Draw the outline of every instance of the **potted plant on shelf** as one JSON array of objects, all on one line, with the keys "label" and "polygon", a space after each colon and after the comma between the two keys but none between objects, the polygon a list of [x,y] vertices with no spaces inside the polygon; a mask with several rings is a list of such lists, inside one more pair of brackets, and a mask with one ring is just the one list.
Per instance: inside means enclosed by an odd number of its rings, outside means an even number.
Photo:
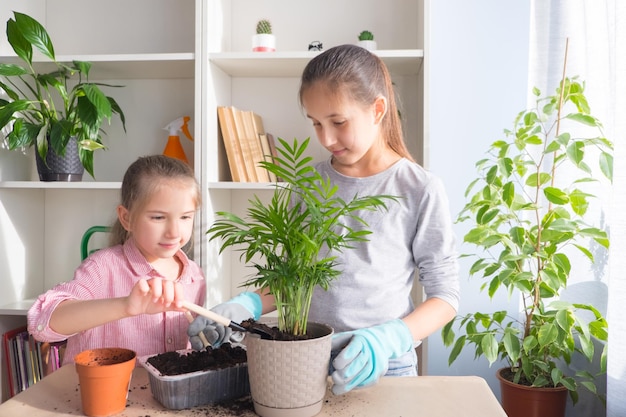
[{"label": "potted plant on shelf", "polygon": [[[276,304],[279,330],[297,336],[307,335],[309,339],[294,341],[277,341],[251,337],[246,338],[251,393],[258,415],[269,416],[276,409],[298,408],[301,416],[312,416],[320,411],[326,390],[332,329],[320,323],[308,323],[308,314],[314,289],[318,286],[327,290],[332,280],[340,274],[339,266],[329,251],[350,249],[352,243],[366,240],[370,232],[366,229],[367,225],[357,216],[356,211],[386,209],[385,201],[395,197],[387,196],[357,196],[351,201],[343,201],[334,195],[337,188],[319,174],[311,164],[312,158],[304,155],[310,139],[300,143],[296,140],[291,144],[279,138],[278,154],[273,161],[261,161],[261,165],[281,179],[282,183],[276,183],[271,200],[264,204],[257,195],[251,200],[245,218],[226,212],[217,212],[217,219],[208,230],[211,239],[221,239],[220,252],[230,247],[241,252],[241,258],[254,267],[257,273],[242,286],[253,286],[273,294]],[[347,216],[365,224],[362,230],[351,229],[341,222]],[[300,344],[309,353],[303,354],[298,350]],[[310,392],[302,392],[302,387],[310,387]]]},{"label": "potted plant on shelf", "polygon": [[[125,130],[125,116],[116,101],[103,93],[99,86],[117,87],[88,81],[91,63],[75,61],[71,64],[57,62],[52,42],[45,28],[36,20],[25,14],[14,12],[14,18],[8,19],[6,32],[9,43],[18,57],[22,60],[25,66],[9,63],[0,64],[0,91],[5,93],[9,100],[0,97],[0,130],[8,125],[12,128],[6,138],[9,149],[36,147],[36,156],[40,179],[45,180],[81,181],[84,169],[94,178],[93,163],[93,151],[105,148],[101,139],[101,127],[104,121],[111,122],[112,114],[118,114]],[[45,73],[40,73],[34,60],[35,49],[54,64],[54,71]]]},{"label": "potted plant on shelf", "polygon": [[[594,339],[605,343],[607,339],[607,321],[593,305],[567,302],[559,299],[572,275],[570,255],[577,250],[593,262],[594,255],[587,245],[595,241],[602,251],[609,247],[609,239],[606,232],[588,223],[587,208],[591,195],[585,186],[595,181],[588,160],[595,158],[600,171],[607,179],[612,180],[612,145],[603,135],[600,122],[591,114],[584,92],[584,84],[577,79],[565,77],[554,94],[543,97],[538,89],[533,90],[536,101],[535,107],[518,113],[512,130],[505,130],[506,139],[495,141],[489,149],[488,157],[477,162],[478,176],[467,188],[468,201],[459,215],[459,222],[472,221],[472,228],[464,235],[464,241],[479,248],[469,274],[480,274],[485,281],[481,288],[487,291],[490,298],[500,289],[521,295],[522,311],[467,314],[448,323],[442,330],[445,346],[453,345],[448,362],[453,363],[465,346],[473,346],[476,357],[484,356],[492,364],[499,358],[509,364],[496,374],[501,382],[503,407],[509,416],[541,416],[564,415],[568,390],[575,404],[581,384],[595,393],[594,376],[588,371],[579,371],[573,376],[563,371],[560,362],[568,365],[575,354],[583,354],[590,362],[594,357]],[[551,387],[560,392],[558,405],[551,409],[538,409],[514,404],[509,395],[509,386],[524,388],[523,397],[544,392]],[[589,134],[582,138],[567,131],[566,126],[584,126]],[[463,332],[458,338],[453,329],[455,322]],[[602,352],[602,367],[605,372],[605,352]]]},{"label": "potted plant on shelf", "polygon": [[368,50],[372,51],[377,49],[377,44],[375,40],[374,41],[374,36],[372,32],[367,30],[363,30],[358,36],[358,40],[357,45],[362,47]]},{"label": "potted plant on shelf", "polygon": [[256,34],[253,35],[252,42],[253,51],[258,52],[272,52],[276,50],[276,41],[275,36],[272,32],[272,27],[270,21],[266,19],[262,19],[257,22],[256,30]]}]

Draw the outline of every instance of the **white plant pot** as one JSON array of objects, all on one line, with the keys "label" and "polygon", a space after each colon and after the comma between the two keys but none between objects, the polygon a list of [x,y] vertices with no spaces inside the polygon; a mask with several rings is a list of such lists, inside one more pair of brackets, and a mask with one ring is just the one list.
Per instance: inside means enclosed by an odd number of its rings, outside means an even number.
[{"label": "white plant pot", "polygon": [[253,51],[258,52],[272,52],[276,50],[276,40],[275,35],[271,34],[255,34],[252,38],[252,47]]},{"label": "white plant pot", "polygon": [[306,340],[286,341],[263,340],[256,335],[246,334],[245,343],[247,347],[248,370],[251,395],[256,413],[263,417],[313,417],[321,411],[327,388],[327,380],[333,330],[330,326],[309,322],[307,326],[308,333],[314,337]]},{"label": "white plant pot", "polygon": [[372,40],[361,40],[357,42],[357,45],[362,47],[368,50],[372,51],[377,49],[377,45],[376,41]]}]

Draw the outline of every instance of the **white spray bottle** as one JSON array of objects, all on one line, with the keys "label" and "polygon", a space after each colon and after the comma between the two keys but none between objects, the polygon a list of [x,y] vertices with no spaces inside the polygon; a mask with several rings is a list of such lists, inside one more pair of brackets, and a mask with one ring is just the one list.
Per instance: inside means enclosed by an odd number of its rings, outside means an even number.
[{"label": "white spray bottle", "polygon": [[163,155],[179,159],[188,164],[188,161],[182,146],[179,133],[182,132],[189,140],[193,141],[188,128],[188,123],[190,120],[190,116],[183,116],[171,122],[162,129],[169,131],[169,135],[167,143],[163,152]]}]

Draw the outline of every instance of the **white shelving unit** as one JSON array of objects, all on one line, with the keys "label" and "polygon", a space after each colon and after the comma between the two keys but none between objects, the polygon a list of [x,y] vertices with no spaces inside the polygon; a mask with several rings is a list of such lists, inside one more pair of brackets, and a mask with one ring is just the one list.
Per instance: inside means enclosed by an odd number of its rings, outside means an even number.
[{"label": "white shelving unit", "polygon": [[[229,175],[225,153],[218,142],[218,126],[215,108],[221,105],[232,105],[242,109],[253,110],[262,116],[266,131],[287,140],[311,138],[310,154],[316,161],[327,157],[327,152],[319,146],[310,122],[300,109],[297,97],[301,73],[308,61],[321,52],[307,51],[311,41],[321,41],[325,49],[344,43],[356,43],[358,34],[366,28],[374,33],[379,49],[375,52],[388,66],[397,90],[408,145],[415,158],[423,164],[426,146],[425,128],[426,32],[427,0],[393,0],[386,2],[371,0],[352,0],[340,2],[322,0],[307,7],[303,3],[266,0],[251,2],[243,0],[216,0],[208,2],[205,10],[203,42],[207,45],[206,60],[208,65],[203,69],[202,94],[207,114],[202,130],[207,133],[202,144],[205,148],[199,155],[203,181],[207,185],[201,230],[207,230],[214,218],[213,213],[218,210],[227,210],[242,214],[253,194],[269,198],[271,191],[264,191],[264,186],[222,182]],[[207,304],[214,305],[241,291],[239,284],[252,272],[241,264],[238,253],[226,252],[220,255],[216,245],[205,240],[199,243],[209,286]],[[259,18],[270,19],[277,39],[277,51],[270,53],[251,53],[251,39],[256,23]]]},{"label": "white shelving unit", "polygon": [[[196,49],[196,11],[203,1],[135,0],[130,3],[124,0],[101,2],[93,0],[3,0],[0,6],[0,61],[22,64],[13,54],[6,40],[5,27],[14,10],[31,15],[46,26],[54,44],[58,62],[77,60],[93,62],[89,80],[124,86],[105,90],[118,101],[126,116],[126,133],[117,119],[106,128],[105,145],[110,149],[95,154],[95,180],[86,173],[80,183],[44,183],[36,179],[32,149],[22,156],[18,151],[0,150],[0,311],[0,334],[26,322],[26,312],[37,296],[58,282],[72,279],[74,270],[80,262],[80,241],[85,229],[97,224],[110,224],[114,217],[122,178],[127,166],[139,156],[162,152],[167,140],[167,132],[161,128],[181,115],[190,115],[194,122],[202,117],[199,94],[200,75]],[[4,356],[0,362],[2,401],[8,397]],[[55,67],[43,58],[36,58],[36,67],[44,72]],[[194,143],[183,138],[183,145],[189,157],[194,155]],[[194,123],[194,138],[201,142],[199,123]]]},{"label": "white shelving unit", "polygon": [[[387,63],[396,86],[408,146],[417,160],[423,163],[427,147],[425,117],[427,109],[427,0],[376,0],[316,1],[307,8],[305,3],[276,0],[118,0],[4,0],[0,6],[0,36],[4,36],[4,24],[14,10],[30,14],[44,24],[51,35],[59,61],[83,60],[93,62],[91,79],[125,87],[107,90],[118,102],[127,116],[127,133],[116,120],[107,130],[107,151],[95,153],[95,180],[85,174],[82,183],[43,183],[33,178],[34,155],[0,149],[0,286],[0,333],[25,322],[25,315],[34,298],[58,282],[69,280],[80,261],[80,239],[87,228],[96,224],[109,224],[113,219],[123,172],[138,156],[162,152],[168,136],[163,126],[182,115],[192,116],[194,143],[181,139],[203,189],[203,206],[196,225],[194,257],[202,266],[207,279],[207,305],[215,305],[241,290],[238,285],[250,272],[240,263],[238,254],[219,253],[215,244],[208,242],[205,234],[217,210],[243,211],[252,195],[270,196],[271,184],[230,183],[225,153],[218,140],[217,105],[231,105],[260,113],[267,131],[285,139],[311,137],[310,154],[318,161],[328,155],[317,143],[312,126],[299,107],[297,96],[300,74],[307,62],[319,52],[308,52],[308,43],[321,41],[325,49],[344,43],[355,43],[361,30],[372,30],[380,49],[376,53]],[[278,40],[276,53],[251,53],[251,37],[259,18],[270,18]],[[0,37],[0,61],[18,62],[4,43]],[[5,363],[0,361],[3,400],[7,399]]]}]

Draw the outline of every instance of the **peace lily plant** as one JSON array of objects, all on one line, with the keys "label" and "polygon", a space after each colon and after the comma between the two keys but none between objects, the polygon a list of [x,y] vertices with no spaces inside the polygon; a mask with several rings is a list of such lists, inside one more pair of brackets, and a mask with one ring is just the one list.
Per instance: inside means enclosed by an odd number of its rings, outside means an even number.
[{"label": "peace lily plant", "polygon": [[[7,139],[9,149],[27,148],[35,146],[40,157],[45,162],[50,146],[59,157],[65,155],[66,147],[72,145],[71,138],[76,137],[80,162],[93,178],[93,151],[105,148],[101,139],[101,127],[104,121],[110,122],[113,114],[118,114],[125,130],[125,116],[116,101],[101,90],[101,86],[116,87],[109,85],[89,81],[90,62],[74,61],[68,65],[57,61],[52,42],[45,28],[33,18],[25,14],[14,12],[14,18],[8,20],[6,30],[8,41],[18,58],[23,61],[23,65],[8,63],[0,63],[0,92],[4,92],[9,99],[0,98],[0,129],[11,126]],[[39,73],[33,56],[36,50],[54,64],[54,71],[46,73]]]},{"label": "peace lily plant", "polygon": [[[354,242],[365,241],[371,232],[366,229],[367,225],[355,212],[365,210],[386,209],[385,200],[394,198],[389,196],[356,196],[352,201],[344,201],[336,196],[337,186],[319,174],[311,164],[312,158],[304,155],[310,139],[299,143],[296,138],[291,145],[279,137],[278,156],[272,161],[259,162],[263,167],[277,176],[281,182],[276,183],[270,203],[262,202],[258,196],[253,196],[244,218],[228,212],[217,212],[217,219],[209,229],[210,240],[222,239],[220,252],[229,247],[239,250],[246,263],[253,261],[256,274],[242,285],[256,287],[269,291],[275,298],[278,315],[278,329],[297,336],[306,334],[309,310],[314,289],[317,285],[326,290],[333,279],[340,274],[339,266],[331,251],[349,249]],[[344,217],[355,219],[365,226],[356,231],[341,222]]]},{"label": "peace lily plant", "polygon": [[[536,387],[566,386],[575,404],[579,383],[595,393],[594,375],[587,371],[579,371],[574,375],[565,374],[557,363],[569,364],[573,356],[578,352],[591,361],[594,356],[594,339],[606,343],[608,332],[607,321],[593,305],[569,302],[558,299],[573,274],[570,258],[572,251],[581,253],[593,264],[595,256],[589,248],[590,243],[596,242],[603,251],[609,248],[609,239],[605,231],[591,224],[587,212],[592,194],[584,187],[598,180],[592,175],[598,172],[612,181],[612,145],[603,135],[601,123],[591,114],[584,92],[584,84],[576,78],[564,78],[554,94],[543,97],[538,89],[534,89],[535,107],[517,114],[512,130],[505,130],[506,138],[492,143],[486,158],[477,162],[478,177],[469,184],[466,194],[468,201],[459,216],[459,222],[469,222],[473,225],[463,240],[478,249],[469,274],[480,276],[484,281],[481,287],[491,298],[500,290],[521,295],[522,311],[486,313],[478,312],[459,317],[447,324],[442,331],[445,346],[453,346],[448,363],[453,364],[465,346],[472,346],[476,357],[484,356],[492,365],[498,358],[507,362],[513,374],[513,382]],[[580,137],[564,129],[572,125],[581,126],[590,134]],[[601,372],[606,372],[606,351],[602,353]],[[463,333],[457,337],[453,329],[456,325]]]}]

